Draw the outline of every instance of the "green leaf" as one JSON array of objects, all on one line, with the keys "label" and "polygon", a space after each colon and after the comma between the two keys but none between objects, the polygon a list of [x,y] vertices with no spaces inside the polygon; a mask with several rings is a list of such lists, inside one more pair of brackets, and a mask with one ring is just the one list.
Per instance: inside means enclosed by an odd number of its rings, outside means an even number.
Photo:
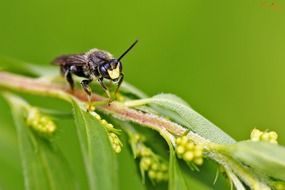
[{"label": "green leaf", "polygon": [[27,125],[25,119],[26,107],[29,105],[21,99],[15,96],[10,94],[6,94],[5,97],[9,101],[18,136],[20,154],[21,158],[25,184],[26,189],[37,189],[46,190],[54,189],[52,190],[72,189],[76,189],[76,185],[74,182],[73,176],[67,163],[57,146],[51,141],[42,138],[33,132]]},{"label": "green leaf", "polygon": [[168,115],[166,115],[177,122],[194,131],[203,137],[213,142],[221,144],[231,144],[235,142],[235,140],[224,132],[219,128],[187,105],[184,101],[174,95],[166,94],[160,94],[148,99],[146,99],[148,103],[154,104],[159,106],[172,112],[167,112]]},{"label": "green leaf", "polygon": [[40,66],[30,63],[12,58],[3,56],[0,56],[0,70],[3,70],[18,73],[36,76],[53,76],[59,73],[57,67],[47,66]]},{"label": "green leaf", "polygon": [[117,158],[111,146],[108,136],[107,132],[104,126],[88,112],[83,110],[79,104],[74,100],[72,100],[73,109],[74,113],[74,117],[80,144],[83,158],[85,166],[86,173],[88,180],[90,190],[114,190],[119,189],[118,179],[117,162]]},{"label": "green leaf", "polygon": [[226,152],[230,156],[234,158],[251,167],[251,168],[268,176],[285,181],[285,148],[281,146],[264,142],[243,141],[232,145],[227,145],[222,147],[221,151]]},{"label": "green leaf", "polygon": [[[131,150],[132,149],[125,147],[127,148],[123,148],[121,153],[119,155],[119,164],[120,170],[119,168],[119,173],[120,181],[119,179],[120,185],[120,189],[123,190],[129,190],[127,189],[134,190],[144,190],[146,189],[146,185],[144,185],[140,175],[139,174],[136,161]],[[127,144],[127,138],[124,134],[123,143],[123,144]]]},{"label": "green leaf", "polygon": [[190,189],[190,187],[188,188],[186,181],[183,175],[182,176],[182,172],[179,167],[176,157],[175,153],[172,147],[170,149],[169,172],[169,190],[185,190]]},{"label": "green leaf", "polygon": [[162,93],[155,96],[156,97],[167,100],[179,103],[180,104],[182,104],[186,106],[190,107],[190,106],[186,101],[179,97],[173,94],[166,93]]},{"label": "green leaf", "polygon": [[138,98],[147,98],[148,96],[143,92],[132,85],[128,83],[125,81],[124,81],[121,86],[120,91],[124,92],[125,93],[129,93],[134,95]]}]

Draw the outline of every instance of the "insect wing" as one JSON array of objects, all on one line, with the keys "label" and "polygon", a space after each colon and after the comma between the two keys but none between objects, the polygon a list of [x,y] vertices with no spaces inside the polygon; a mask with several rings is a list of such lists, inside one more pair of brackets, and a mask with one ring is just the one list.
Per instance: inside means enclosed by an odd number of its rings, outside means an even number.
[{"label": "insect wing", "polygon": [[70,65],[81,66],[87,63],[87,60],[85,55],[83,54],[74,54],[72,55],[63,55],[56,58],[52,63],[58,65]]}]

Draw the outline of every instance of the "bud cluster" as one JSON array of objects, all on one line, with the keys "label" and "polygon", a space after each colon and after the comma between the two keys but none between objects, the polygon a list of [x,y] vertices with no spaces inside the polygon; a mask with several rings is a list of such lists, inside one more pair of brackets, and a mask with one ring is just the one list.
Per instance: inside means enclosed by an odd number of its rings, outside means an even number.
[{"label": "bud cluster", "polygon": [[115,132],[116,130],[113,125],[114,124],[109,123],[104,119],[101,118],[101,116],[94,112],[90,112],[100,123],[101,124],[106,128],[108,132],[108,136],[111,143],[113,149],[116,153],[120,153],[123,145],[119,138]]},{"label": "bud cluster", "polygon": [[33,129],[36,132],[42,136],[50,136],[55,133],[56,127],[56,126],[54,122],[47,116],[42,114],[37,108],[32,107],[28,109],[26,121],[27,125]]},{"label": "bud cluster", "polygon": [[108,134],[109,138],[109,139],[112,145],[113,150],[117,153],[120,153],[121,151],[121,149],[123,145],[119,138],[115,133],[111,132]]},{"label": "bud cluster", "polygon": [[168,179],[168,166],[165,161],[164,161],[158,156],[153,153],[151,149],[143,145],[141,145],[141,147],[138,152],[138,157],[140,157],[140,167],[143,178],[146,172],[148,176],[151,181],[156,183],[169,180]]},{"label": "bud cluster", "polygon": [[196,144],[186,136],[184,136],[176,138],[176,151],[178,158],[180,158],[186,161],[187,162],[191,162],[197,165],[202,165],[203,163],[203,147],[200,145]]},{"label": "bud cluster", "polygon": [[268,142],[274,144],[278,144],[277,140],[278,136],[278,134],[274,131],[261,131],[255,128],[255,129],[252,130],[250,137],[251,141],[259,141]]}]

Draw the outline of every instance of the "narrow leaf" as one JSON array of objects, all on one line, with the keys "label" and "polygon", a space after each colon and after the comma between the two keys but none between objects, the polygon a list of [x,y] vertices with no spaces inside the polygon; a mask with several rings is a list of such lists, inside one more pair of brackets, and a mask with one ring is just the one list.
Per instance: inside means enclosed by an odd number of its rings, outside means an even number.
[{"label": "narrow leaf", "polygon": [[237,190],[246,190],[244,186],[240,180],[235,174],[228,170],[226,170],[226,172],[229,178],[234,185]]},{"label": "narrow leaf", "polygon": [[58,73],[58,68],[50,66],[39,66],[35,64],[30,63],[12,58],[3,56],[0,56],[0,66],[1,70],[4,70],[13,72],[18,73],[22,73],[35,76],[45,76],[50,75],[48,76],[53,76]]},{"label": "narrow leaf", "polygon": [[233,157],[239,160],[243,163],[249,166],[255,170],[264,174],[271,177],[285,181],[285,148],[281,146],[264,142],[243,141],[232,145],[223,146],[222,150],[229,154],[228,155]]},{"label": "narrow leaf", "polygon": [[[118,157],[119,161],[119,174],[120,180],[119,178],[120,189],[123,190],[127,189],[142,190],[146,190],[146,185],[144,185],[140,175],[139,174],[137,166],[136,161],[134,158],[133,154],[131,151],[131,149],[126,147],[127,148],[123,148],[121,153],[120,153]],[[127,137],[123,138],[123,144],[127,144],[127,142],[126,138]]]},{"label": "narrow leaf", "polygon": [[36,189],[47,190],[54,189],[52,190],[72,189],[76,189],[76,186],[74,182],[73,176],[67,163],[57,146],[51,141],[44,139],[40,137],[29,128],[26,123],[25,116],[26,111],[25,108],[28,105],[23,100],[11,94],[7,95],[6,93],[6,98],[9,102],[11,107],[13,118],[15,123],[18,136],[20,154],[21,158],[25,184],[26,189],[30,189],[32,190]]},{"label": "narrow leaf", "polygon": [[[190,129],[194,131],[203,137],[213,142],[223,144],[231,144],[235,142],[235,140],[228,135],[215,125],[205,118],[198,113],[190,107],[183,101],[179,98],[174,95],[164,94],[160,94],[148,99],[147,99],[149,103],[151,103],[159,106],[163,108],[172,111],[170,112],[165,112],[169,114],[167,116],[179,123]],[[180,119],[177,118],[179,117]]]},{"label": "narrow leaf", "polygon": [[183,190],[192,189],[189,187],[187,187],[187,184],[185,180],[183,174],[182,176],[182,172],[179,167],[176,157],[175,153],[172,147],[170,149],[169,172],[169,190]]},{"label": "narrow leaf", "polygon": [[89,113],[81,108],[75,100],[72,100],[72,103],[74,111],[74,117],[80,144],[83,158],[85,166],[86,173],[88,180],[90,190],[115,190],[119,188],[118,179],[117,163],[117,159],[115,154],[111,146],[106,129],[102,124]]},{"label": "narrow leaf", "polygon": [[143,92],[135,87],[129,83],[128,83],[125,81],[124,81],[121,86],[120,91],[121,91],[125,93],[129,93],[134,95],[138,97],[139,98],[147,98],[147,95]]}]

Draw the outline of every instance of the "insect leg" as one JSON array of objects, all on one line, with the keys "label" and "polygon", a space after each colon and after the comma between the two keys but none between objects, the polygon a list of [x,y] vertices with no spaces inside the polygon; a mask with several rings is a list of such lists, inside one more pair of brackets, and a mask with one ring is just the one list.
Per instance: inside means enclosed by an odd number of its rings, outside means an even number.
[{"label": "insect leg", "polygon": [[84,79],[86,80],[82,80],[80,83],[84,90],[88,95],[89,96],[91,96],[92,92],[90,87],[89,86],[89,85],[92,80],[93,79]]},{"label": "insect leg", "polygon": [[111,98],[111,96],[109,91],[106,86],[105,86],[103,82],[103,78],[99,78],[98,81],[104,90],[110,100]]},{"label": "insect leg", "polygon": [[74,81],[72,77],[72,72],[71,74],[70,70],[66,70],[64,74],[66,79],[69,84],[72,91],[74,90]]},{"label": "insect leg", "polygon": [[119,79],[115,93],[116,94],[117,94],[122,82],[123,82],[124,76],[124,75],[125,74],[121,73],[120,79]]}]

